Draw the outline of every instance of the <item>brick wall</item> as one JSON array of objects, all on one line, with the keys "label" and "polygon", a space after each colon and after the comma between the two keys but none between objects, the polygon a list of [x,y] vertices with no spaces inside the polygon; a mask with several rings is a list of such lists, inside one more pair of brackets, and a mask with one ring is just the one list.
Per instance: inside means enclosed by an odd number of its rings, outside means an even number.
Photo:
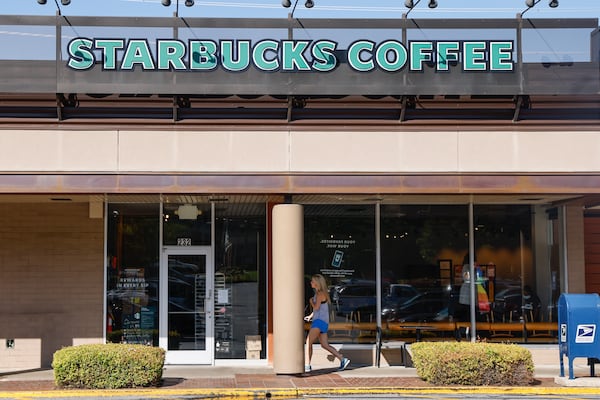
[{"label": "brick wall", "polygon": [[[10,364],[15,358],[7,355],[20,352],[21,343],[31,343],[31,339],[40,341],[39,351],[32,353],[29,345],[26,360],[18,356],[20,369],[50,367],[53,354],[57,349],[77,343],[101,340],[103,331],[103,218],[89,218],[89,203],[40,203],[0,203],[0,326],[1,347],[0,370],[13,368]],[[6,345],[6,339],[15,339],[15,347],[9,350]]]}]

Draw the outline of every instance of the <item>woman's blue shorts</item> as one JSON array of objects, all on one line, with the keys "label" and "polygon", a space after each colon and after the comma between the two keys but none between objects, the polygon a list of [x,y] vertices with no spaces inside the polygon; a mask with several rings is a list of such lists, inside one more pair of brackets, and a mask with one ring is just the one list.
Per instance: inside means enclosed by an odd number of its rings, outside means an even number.
[{"label": "woman's blue shorts", "polygon": [[325,321],[318,319],[312,321],[311,328],[317,328],[319,329],[321,333],[327,333],[328,329],[328,323],[325,322]]}]

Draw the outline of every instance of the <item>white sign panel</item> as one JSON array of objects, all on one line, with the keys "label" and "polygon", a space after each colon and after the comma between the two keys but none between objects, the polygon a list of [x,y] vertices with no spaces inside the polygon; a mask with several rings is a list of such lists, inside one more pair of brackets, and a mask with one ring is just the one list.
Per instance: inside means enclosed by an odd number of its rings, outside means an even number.
[{"label": "white sign panel", "polygon": [[565,324],[561,324],[560,329],[560,341],[561,343],[565,343],[567,340],[567,325]]},{"label": "white sign panel", "polygon": [[596,326],[595,324],[581,324],[577,326],[577,331],[575,341],[577,343],[594,343],[594,341]]}]

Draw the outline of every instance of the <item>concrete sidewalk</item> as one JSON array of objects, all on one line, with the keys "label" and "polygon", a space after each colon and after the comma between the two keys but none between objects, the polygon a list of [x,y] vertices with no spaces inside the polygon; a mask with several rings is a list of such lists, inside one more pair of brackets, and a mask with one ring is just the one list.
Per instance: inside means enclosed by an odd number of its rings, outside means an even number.
[{"label": "concrete sidewalk", "polygon": [[534,360],[536,385],[525,387],[436,387],[423,381],[418,377],[415,369],[402,366],[391,366],[377,367],[351,364],[347,370],[337,372],[337,363],[330,362],[325,365],[313,365],[313,372],[299,375],[277,375],[271,366],[193,366],[171,365],[165,367],[163,375],[163,386],[156,388],[125,390],[60,390],[55,388],[53,370],[45,370],[0,374],[0,399],[88,398],[109,396],[129,399],[186,397],[247,397],[256,398],[279,397],[294,398],[308,395],[329,394],[348,395],[352,394],[430,393],[458,392],[488,394],[511,392],[516,395],[549,394],[600,394],[600,377],[589,377],[590,370],[583,358],[575,360],[574,369],[575,380],[568,380],[568,365],[564,365],[566,377],[559,377],[560,372],[557,346],[538,346],[530,349]]}]

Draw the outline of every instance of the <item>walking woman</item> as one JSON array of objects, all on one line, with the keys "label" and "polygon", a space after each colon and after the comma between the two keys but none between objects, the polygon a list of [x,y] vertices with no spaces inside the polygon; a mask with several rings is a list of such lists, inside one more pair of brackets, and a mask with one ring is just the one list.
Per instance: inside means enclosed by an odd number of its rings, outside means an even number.
[{"label": "walking woman", "polygon": [[337,369],[340,371],[344,370],[349,364],[350,360],[346,358],[328,343],[328,337],[327,333],[329,325],[329,311],[331,303],[330,297],[327,289],[327,285],[324,277],[319,274],[314,274],[311,279],[311,286],[314,291],[314,296],[309,299],[312,312],[309,318],[312,317],[312,323],[307,338],[308,360],[308,364],[305,368],[306,373],[312,371],[311,362],[313,351],[313,344],[318,338],[322,347],[333,355],[340,360],[340,367]]}]

